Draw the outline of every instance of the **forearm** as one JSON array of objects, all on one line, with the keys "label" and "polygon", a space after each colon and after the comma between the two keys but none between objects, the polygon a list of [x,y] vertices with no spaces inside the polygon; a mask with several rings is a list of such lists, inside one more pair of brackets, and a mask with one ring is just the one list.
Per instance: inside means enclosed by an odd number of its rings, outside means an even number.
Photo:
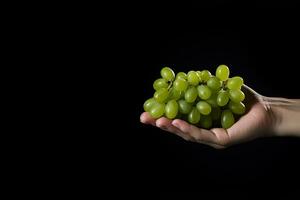
[{"label": "forearm", "polygon": [[300,99],[292,99],[274,98],[270,98],[268,102],[272,111],[272,112],[274,119],[274,133],[279,136],[295,136],[300,137]]}]

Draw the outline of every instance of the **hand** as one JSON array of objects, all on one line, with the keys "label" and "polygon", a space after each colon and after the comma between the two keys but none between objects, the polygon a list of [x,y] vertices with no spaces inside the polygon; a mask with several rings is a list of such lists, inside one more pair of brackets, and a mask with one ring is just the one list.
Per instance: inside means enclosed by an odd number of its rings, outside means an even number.
[{"label": "hand", "polygon": [[228,129],[218,128],[213,128],[209,130],[199,128],[186,122],[182,120],[178,119],[171,120],[164,117],[155,120],[151,117],[149,113],[145,112],[141,114],[140,119],[142,123],[149,124],[175,134],[181,137],[186,140],[200,143],[208,145],[219,149],[227,147],[231,145],[239,143],[248,141],[256,138],[270,135],[272,132],[277,119],[272,111],[271,107],[264,101],[264,97],[260,95],[250,88],[244,85],[243,90],[246,96],[245,103],[247,109],[246,114],[239,119],[233,126]]}]

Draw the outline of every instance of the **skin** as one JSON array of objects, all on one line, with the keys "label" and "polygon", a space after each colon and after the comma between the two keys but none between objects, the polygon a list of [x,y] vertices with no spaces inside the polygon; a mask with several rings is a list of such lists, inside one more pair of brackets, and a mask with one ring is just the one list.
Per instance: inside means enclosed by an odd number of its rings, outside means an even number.
[{"label": "skin", "polygon": [[248,109],[246,112],[233,126],[228,129],[218,128],[213,128],[209,130],[199,128],[184,121],[179,119],[171,120],[164,117],[158,119],[154,119],[146,112],[142,113],[140,117],[140,121],[145,124],[149,124],[155,126],[171,133],[175,134],[188,141],[197,142],[203,144],[205,144],[218,149],[222,149],[232,145],[252,140],[259,137],[280,136],[300,136],[300,100],[293,100],[281,98],[273,98],[262,96],[249,87],[244,84],[243,89],[246,96],[245,104]]}]

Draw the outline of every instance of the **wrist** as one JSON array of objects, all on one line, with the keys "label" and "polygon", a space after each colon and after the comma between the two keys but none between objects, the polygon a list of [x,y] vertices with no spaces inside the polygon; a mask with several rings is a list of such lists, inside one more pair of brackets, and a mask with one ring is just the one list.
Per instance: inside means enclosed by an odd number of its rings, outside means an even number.
[{"label": "wrist", "polygon": [[273,106],[270,106],[272,121],[272,131],[274,136],[284,136],[286,131],[284,130],[285,128],[282,123],[283,116],[283,112],[282,108],[281,108],[277,106],[271,105]]},{"label": "wrist", "polygon": [[272,128],[273,126],[273,132],[275,136],[296,136],[300,137],[300,101],[298,100],[281,99],[274,98],[270,98],[269,103],[271,112],[271,115],[273,123]]}]

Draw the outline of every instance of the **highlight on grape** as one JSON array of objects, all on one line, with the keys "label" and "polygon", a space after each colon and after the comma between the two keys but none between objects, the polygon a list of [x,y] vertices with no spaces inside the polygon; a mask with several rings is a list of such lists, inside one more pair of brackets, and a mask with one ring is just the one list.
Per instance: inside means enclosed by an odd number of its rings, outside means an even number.
[{"label": "highlight on grape", "polygon": [[208,70],[196,71],[189,71],[188,73],[180,72],[176,74],[174,72],[171,68],[167,67],[162,68],[160,72],[161,77],[154,81],[153,86],[155,91],[153,97],[146,100],[143,106],[145,111],[150,113],[151,116],[156,119],[164,116],[170,119],[182,119],[199,127],[207,129],[214,127],[222,127],[226,129],[231,127],[239,117],[245,113],[246,108],[243,102],[245,95],[241,89],[241,88],[244,83],[243,78],[237,76],[229,78],[230,71],[227,65],[218,65],[214,76]]}]

